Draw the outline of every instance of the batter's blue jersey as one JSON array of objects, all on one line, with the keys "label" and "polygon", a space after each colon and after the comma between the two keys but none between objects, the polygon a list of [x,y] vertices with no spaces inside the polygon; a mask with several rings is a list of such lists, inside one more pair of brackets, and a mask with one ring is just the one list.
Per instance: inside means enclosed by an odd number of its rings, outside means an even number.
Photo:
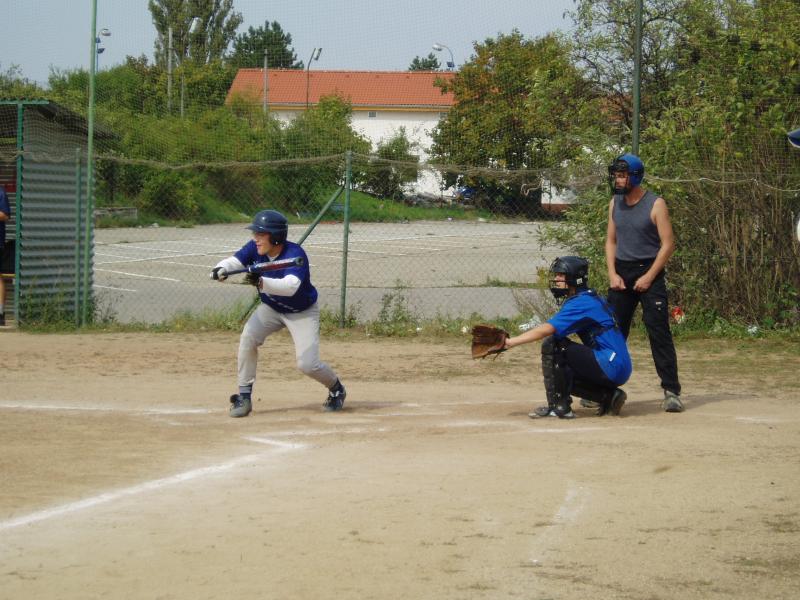
[{"label": "batter's blue jersey", "polygon": [[309,265],[307,255],[301,246],[291,241],[286,241],[280,254],[273,259],[258,254],[255,242],[251,240],[233,255],[246,267],[271,260],[280,260],[302,257],[302,266],[295,266],[285,269],[263,273],[263,277],[279,279],[293,274],[300,279],[301,285],[293,296],[282,296],[260,293],[261,301],[277,311],[283,313],[297,313],[307,309],[317,301],[318,292],[311,282]]},{"label": "batter's blue jersey", "polygon": [[625,339],[618,327],[616,327],[611,307],[592,290],[586,290],[578,293],[565,301],[560,311],[547,321],[556,329],[555,338],[560,339],[576,333],[583,342],[592,347],[597,362],[609,379],[620,386],[627,381],[632,371],[632,363]]}]

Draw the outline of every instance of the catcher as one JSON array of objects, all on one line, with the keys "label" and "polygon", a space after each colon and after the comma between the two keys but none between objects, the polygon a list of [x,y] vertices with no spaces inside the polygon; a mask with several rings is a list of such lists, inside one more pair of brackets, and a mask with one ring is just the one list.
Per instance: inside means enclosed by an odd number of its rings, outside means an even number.
[{"label": "catcher", "polygon": [[[483,326],[477,326],[473,332],[473,357],[479,357],[504,351],[519,345],[542,340],[542,367],[547,404],[536,408],[528,415],[532,418],[553,417],[572,420],[576,416],[571,407],[571,394],[585,399],[584,406],[596,406],[598,415],[618,415],[626,400],[626,393],[618,387],[627,381],[632,371],[632,364],[625,340],[618,326],[612,310],[603,298],[588,287],[588,261],[578,256],[564,256],[556,259],[550,267],[550,290],[558,302],[563,304],[558,312],[546,322],[515,337],[509,337],[505,331],[494,328],[494,335]],[[575,333],[583,343],[577,343],[567,337]]]}]

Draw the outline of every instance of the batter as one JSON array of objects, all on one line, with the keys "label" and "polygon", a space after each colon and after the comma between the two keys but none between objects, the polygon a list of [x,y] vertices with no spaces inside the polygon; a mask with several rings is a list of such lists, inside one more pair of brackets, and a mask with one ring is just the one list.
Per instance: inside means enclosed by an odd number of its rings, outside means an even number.
[{"label": "batter", "polygon": [[338,411],[342,409],[346,396],[346,392],[337,375],[319,356],[320,330],[320,311],[317,302],[318,292],[311,282],[309,263],[304,250],[300,245],[287,240],[288,221],[279,211],[263,210],[256,214],[247,228],[253,232],[253,238],[232,256],[221,261],[212,269],[211,278],[221,282],[226,280],[229,272],[267,261],[301,258],[300,265],[281,270],[247,275],[246,280],[258,288],[261,303],[248,320],[241,335],[238,353],[238,393],[231,396],[230,417],[246,417],[252,410],[252,392],[256,377],[258,350],[268,336],[286,327],[294,342],[297,366],[300,371],[324,385],[329,391],[323,407],[328,411]]}]

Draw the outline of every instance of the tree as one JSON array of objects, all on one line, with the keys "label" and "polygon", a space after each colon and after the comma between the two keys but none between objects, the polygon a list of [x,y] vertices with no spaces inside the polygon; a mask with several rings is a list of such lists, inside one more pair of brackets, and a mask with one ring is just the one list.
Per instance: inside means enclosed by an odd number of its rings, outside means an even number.
[{"label": "tree", "polygon": [[[601,131],[603,118],[594,90],[570,62],[569,42],[555,34],[536,39],[526,39],[517,31],[475,45],[473,59],[464,65],[449,82],[442,82],[440,87],[454,94],[455,104],[433,132],[432,154],[443,162],[494,170],[498,173],[513,170],[540,170],[553,167],[578,155],[588,139],[586,131]],[[446,185],[461,183],[482,188],[495,203],[507,204],[530,203],[521,193],[522,185],[536,184],[538,173],[519,173],[504,181],[499,174],[483,174],[465,178],[450,172],[444,174]],[[489,208],[504,209],[502,205]]]},{"label": "tree", "polygon": [[[172,48],[179,65],[187,58],[196,64],[204,64],[217,59],[222,59],[235,35],[236,30],[243,20],[240,13],[233,11],[233,0],[149,0],[148,5],[158,35],[155,44],[155,62],[163,68],[167,66],[168,32],[172,28]],[[193,17],[199,18],[200,26],[193,34],[188,33]]]},{"label": "tree", "polygon": [[363,188],[380,197],[396,200],[403,200],[403,189],[406,184],[416,181],[418,177],[418,167],[419,157],[413,153],[414,145],[407,137],[405,127],[400,127],[396,133],[391,137],[378,143],[377,150],[374,158],[371,158],[365,174]]},{"label": "tree", "polygon": [[[633,112],[632,101],[634,68],[635,14],[636,3],[632,0],[576,0],[577,8],[569,13],[575,25],[573,32],[574,59],[585,75],[604,95],[615,119],[626,128],[620,133],[623,138],[631,128]],[[649,0],[643,2],[641,80],[641,100],[640,113],[643,119],[657,120],[662,104],[659,100],[660,93],[670,88],[676,73],[675,64],[686,20],[692,13],[686,9],[694,0]]]},{"label": "tree", "polygon": [[284,32],[277,21],[265,21],[264,25],[257,28],[250,27],[247,32],[239,35],[233,40],[233,51],[228,59],[235,68],[255,68],[262,67],[264,58],[264,50],[267,49],[267,60],[268,68],[303,69],[304,65],[302,61],[298,61],[292,45],[292,35]]},{"label": "tree", "polygon": [[24,77],[19,66],[13,64],[4,71],[0,71],[0,97],[15,98],[33,98],[44,97],[44,92],[38,85]]},{"label": "tree", "polygon": [[441,66],[437,58],[433,53],[429,53],[427,57],[423,58],[416,56],[413,60],[408,69],[410,71],[433,71],[440,70]]}]

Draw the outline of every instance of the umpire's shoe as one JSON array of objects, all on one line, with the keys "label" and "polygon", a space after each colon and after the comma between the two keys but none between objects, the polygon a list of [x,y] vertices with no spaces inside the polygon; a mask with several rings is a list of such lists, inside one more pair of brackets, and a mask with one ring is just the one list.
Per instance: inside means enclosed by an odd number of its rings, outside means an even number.
[{"label": "umpire's shoe", "polygon": [[230,398],[231,405],[229,413],[231,417],[237,418],[241,417],[245,417],[250,414],[252,407],[251,398],[239,395],[240,394],[233,394]]},{"label": "umpire's shoe", "polygon": [[330,388],[328,396],[324,404],[325,411],[338,411],[342,409],[346,396],[346,390],[338,379],[336,383],[332,388]]},{"label": "umpire's shoe", "polygon": [[684,411],[684,406],[679,395],[669,390],[664,390],[664,399],[662,406],[665,412],[679,413]]}]

